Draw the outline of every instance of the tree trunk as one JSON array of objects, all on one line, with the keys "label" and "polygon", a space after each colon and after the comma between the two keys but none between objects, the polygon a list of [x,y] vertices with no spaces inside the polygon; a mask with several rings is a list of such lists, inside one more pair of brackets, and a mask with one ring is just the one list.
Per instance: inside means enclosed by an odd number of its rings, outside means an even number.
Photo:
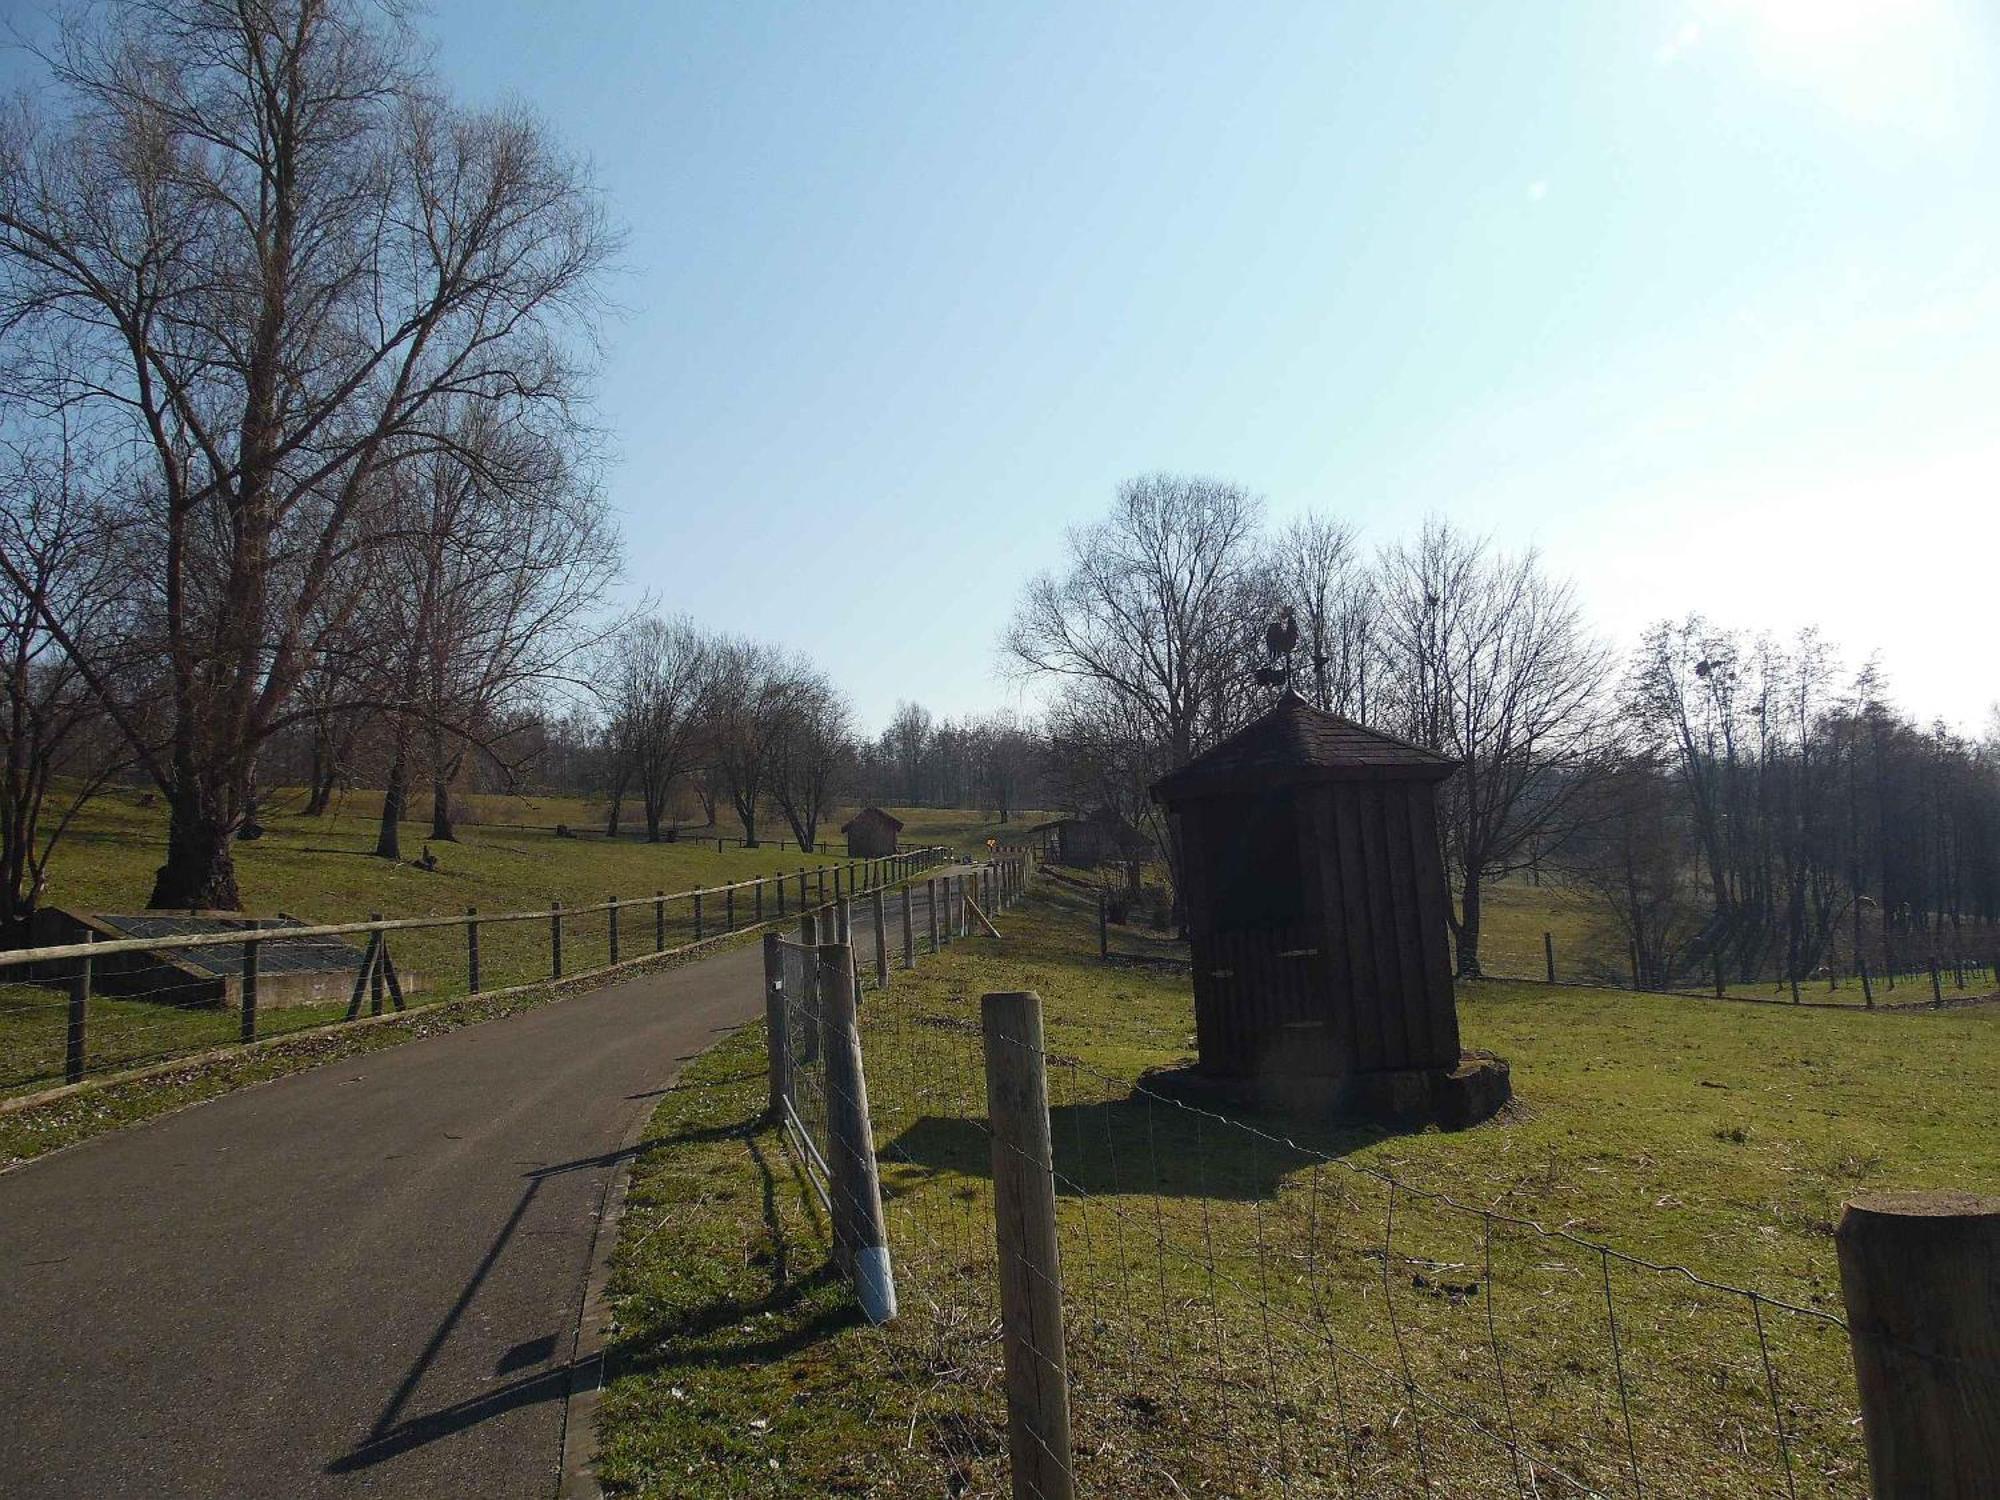
[{"label": "tree trunk", "polygon": [[224,798],[197,784],[191,764],[177,765],[176,785],[168,792],[170,822],[167,860],[158,870],[148,904],[149,908],[238,910],[242,906],[231,855],[236,818],[226,809]]},{"label": "tree trunk", "polygon": [[386,786],[375,854],[380,857],[399,860],[401,856],[399,827],[405,808],[408,792],[407,749],[399,736]]},{"label": "tree trunk", "polygon": [[455,841],[455,829],[450,809],[449,786],[449,776],[434,773],[432,780],[432,828],[430,838],[439,841]]},{"label": "tree trunk", "polygon": [[327,753],[324,736],[316,730],[313,737],[308,800],[301,812],[301,816],[318,816],[325,811],[330,793],[331,783],[330,758]]},{"label": "tree trunk", "polygon": [[430,837],[436,841],[456,842],[455,829],[450,806],[450,788],[463,764],[463,751],[447,756],[445,752],[445,738],[441,728],[434,725],[430,733],[432,784],[432,828]]},{"label": "tree trunk", "polygon": [[1457,978],[1482,978],[1479,953],[1482,890],[1479,876],[1469,870],[1463,880],[1461,899],[1461,919],[1458,930],[1457,961]]}]

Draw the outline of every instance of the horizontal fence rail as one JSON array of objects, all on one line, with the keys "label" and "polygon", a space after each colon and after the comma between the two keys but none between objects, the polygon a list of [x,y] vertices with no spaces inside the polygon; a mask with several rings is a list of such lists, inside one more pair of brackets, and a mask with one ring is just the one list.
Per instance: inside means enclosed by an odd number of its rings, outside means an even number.
[{"label": "horizontal fence rail", "polygon": [[879,857],[795,868],[712,886],[527,909],[321,923],[245,915],[229,930],[184,931],[193,919],[210,924],[217,914],[145,913],[137,935],[91,930],[83,940],[0,952],[0,1097],[0,1107],[18,1108],[40,1092],[314,1030],[477,996],[489,999],[554,983],[573,983],[692,951],[737,933],[767,929],[812,911],[899,889],[956,856],[941,845]]}]

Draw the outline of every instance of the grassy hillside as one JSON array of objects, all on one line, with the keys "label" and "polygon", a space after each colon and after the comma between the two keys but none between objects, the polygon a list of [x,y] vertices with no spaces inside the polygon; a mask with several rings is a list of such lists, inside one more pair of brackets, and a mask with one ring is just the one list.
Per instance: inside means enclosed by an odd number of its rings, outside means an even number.
[{"label": "grassy hillside", "polygon": [[[1005,940],[959,943],[864,1005],[869,1081],[904,1315],[886,1331],[856,1327],[848,1293],[826,1270],[824,1222],[787,1146],[763,1125],[761,1038],[753,1029],[702,1061],[660,1107],[638,1166],[617,1258],[618,1322],[603,1471],[615,1493],[657,1496],[915,1495],[1004,1493],[991,1212],[975,1000],[985,990],[1034,988],[1046,1010],[1080,1487],[1087,1494],[1518,1494],[1506,1449],[1449,1415],[1472,1410],[1519,1434],[1540,1493],[1564,1492],[1557,1469],[1625,1494],[1635,1462],[1648,1494],[1718,1496],[1786,1493],[1853,1496],[1864,1488],[1845,1337],[1836,1326],[1596,1253],[1599,1243],[1812,1309],[1841,1310],[1831,1234],[1845,1196],[1867,1186],[1989,1187],[2000,1175],[2000,1144],[1986,1119],[2000,1082],[2000,1011],[1865,1015],[1494,982],[1461,987],[1465,1042],[1510,1058],[1519,1102],[1503,1119],[1461,1134],[1392,1135],[1265,1119],[1320,1157],[1149,1101],[1132,1080],[1189,1057],[1192,1005],[1183,973],[1097,962],[1089,903],[1060,892],[1004,915]],[[1421,1190],[1448,1190],[1471,1214],[1422,1199]],[[1415,1188],[1390,1201],[1377,1170]]]}]

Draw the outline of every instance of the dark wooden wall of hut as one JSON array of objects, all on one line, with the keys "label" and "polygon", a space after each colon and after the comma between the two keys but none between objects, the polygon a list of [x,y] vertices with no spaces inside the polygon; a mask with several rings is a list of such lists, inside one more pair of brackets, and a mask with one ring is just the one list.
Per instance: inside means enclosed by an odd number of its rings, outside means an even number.
[{"label": "dark wooden wall of hut", "polygon": [[[1448,948],[1447,895],[1435,833],[1435,785],[1422,780],[1366,780],[1306,786],[1270,799],[1246,818],[1241,803],[1190,802],[1179,810],[1191,928],[1198,1047],[1204,1067],[1223,1073],[1368,1071],[1452,1067],[1459,1061],[1459,1039]],[[1234,883],[1254,879],[1256,867],[1244,858],[1266,846],[1270,816],[1288,821],[1296,838],[1297,866],[1274,876],[1303,884],[1303,898],[1260,903],[1207,887],[1215,872],[1230,872]]]}]

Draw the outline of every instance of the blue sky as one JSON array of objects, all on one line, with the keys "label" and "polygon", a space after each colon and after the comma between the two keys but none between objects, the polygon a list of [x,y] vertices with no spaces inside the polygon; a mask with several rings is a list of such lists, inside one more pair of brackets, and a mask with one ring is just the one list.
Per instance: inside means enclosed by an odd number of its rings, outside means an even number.
[{"label": "blue sky", "polygon": [[1818,623],[1854,657],[1879,649],[1906,707],[1974,726],[2000,691],[1992,647],[2000,569],[2000,225],[1999,12],[1946,0],[1746,0],[1669,4],[756,5],[443,0],[422,17],[444,75],[469,99],[525,98],[591,161],[627,234],[599,413],[616,445],[610,490],[626,521],[630,585],[707,621],[809,649],[847,686],[872,727],[905,695],[949,714],[1024,701],[999,672],[994,640],[1023,578],[1059,558],[1063,526],[1098,514],[1121,477],[1157,468],[1226,475],[1266,495],[1275,519],[1318,506],[1391,541],[1437,511],[1571,573],[1610,643],[1690,608],[1757,629]]}]

